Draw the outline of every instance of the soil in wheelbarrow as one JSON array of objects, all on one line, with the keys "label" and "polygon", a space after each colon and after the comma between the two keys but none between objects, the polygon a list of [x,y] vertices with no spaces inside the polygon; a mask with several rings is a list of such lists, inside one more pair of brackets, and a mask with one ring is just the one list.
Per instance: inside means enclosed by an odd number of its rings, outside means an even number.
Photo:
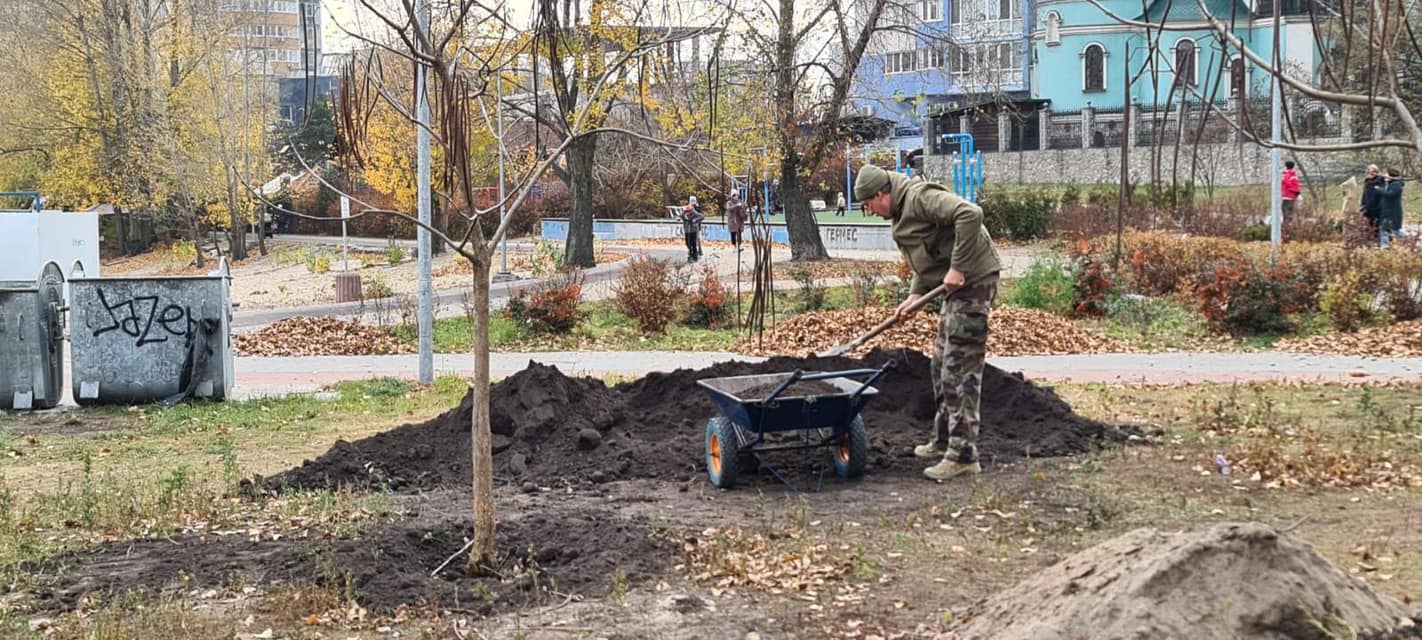
[{"label": "soil in wheelbarrow", "polygon": [[[923,465],[911,457],[911,447],[930,438],[934,408],[928,358],[914,351],[875,351],[862,358],[774,358],[761,363],[725,362],[702,369],[657,373],[612,388],[595,379],[570,377],[551,367],[536,363],[492,386],[490,402],[496,480],[531,490],[539,486],[571,485],[637,478],[654,478],[687,481],[704,476],[704,426],[718,412],[696,381],[708,378],[806,371],[830,371],[875,367],[891,359],[899,364],[875,385],[879,393],[862,412],[870,439],[870,473],[893,470],[917,472]],[[467,396],[459,407],[429,421],[406,425],[356,442],[339,442],[323,455],[271,478],[254,478],[249,489],[279,492],[287,488],[376,488],[407,492],[467,484],[471,475],[469,437],[473,401]],[[1078,415],[1054,392],[990,365],[984,372],[980,453],[989,465],[1026,457],[1049,457],[1075,454],[1127,438],[1131,432]]]},{"label": "soil in wheelbarrow", "polygon": [[[830,383],[818,380],[797,381],[786,388],[778,397],[803,397],[840,394],[842,390]],[[737,391],[734,395],[745,400],[763,399],[776,391],[784,381],[763,384]]]}]

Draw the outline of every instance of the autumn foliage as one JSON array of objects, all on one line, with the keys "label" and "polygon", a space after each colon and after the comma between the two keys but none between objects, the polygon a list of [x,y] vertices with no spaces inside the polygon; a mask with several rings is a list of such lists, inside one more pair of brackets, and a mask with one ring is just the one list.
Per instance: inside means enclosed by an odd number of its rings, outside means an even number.
[{"label": "autumn foliage", "polygon": [[701,270],[700,277],[694,289],[689,292],[688,303],[687,324],[691,326],[710,328],[718,328],[724,324],[728,310],[727,306],[728,298],[726,288],[719,278],[714,268],[706,264]]},{"label": "autumn foliage", "polygon": [[668,262],[645,256],[638,256],[630,260],[614,290],[614,305],[616,309],[634,320],[642,333],[660,333],[677,318],[679,304],[684,293],[674,280],[674,271]]},{"label": "autumn foliage", "polygon": [[579,308],[582,294],[583,274],[581,270],[572,269],[550,277],[533,289],[521,291],[510,300],[505,311],[508,316],[535,331],[542,333],[559,333],[569,331],[575,327],[579,319]]}]

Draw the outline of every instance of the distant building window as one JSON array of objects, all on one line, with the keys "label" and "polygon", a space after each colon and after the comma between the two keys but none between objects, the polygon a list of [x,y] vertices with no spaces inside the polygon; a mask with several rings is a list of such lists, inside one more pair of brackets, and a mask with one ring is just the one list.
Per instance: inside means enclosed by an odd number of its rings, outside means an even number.
[{"label": "distant building window", "polygon": [[938,22],[942,20],[942,11],[943,9],[942,0],[919,0],[918,5],[918,13],[919,17],[922,22]]},{"label": "distant building window", "polygon": [[914,51],[905,51],[903,52],[892,52],[885,54],[884,74],[889,74],[908,73],[916,70],[918,53]]},{"label": "distant building window", "polygon": [[1105,54],[1105,49],[1101,44],[1092,43],[1087,45],[1082,54],[1083,62],[1083,91],[1092,92],[1106,91]]},{"label": "distant building window", "polygon": [[951,0],[950,13],[950,23],[954,25],[961,25],[965,20],[965,11],[968,4],[974,0]]},{"label": "distant building window", "polygon": [[1197,46],[1194,41],[1188,38],[1183,38],[1176,42],[1174,54],[1175,82],[1180,88],[1197,86]]},{"label": "distant building window", "polygon": [[1244,97],[1247,93],[1247,76],[1245,63],[1242,57],[1234,57],[1230,64],[1230,92],[1231,96]]},{"label": "distant building window", "polygon": [[1045,44],[1052,46],[1059,45],[1061,41],[1060,33],[1061,21],[1061,17],[1059,13],[1053,11],[1048,14],[1046,21],[1045,34]]},{"label": "distant building window", "polygon": [[944,67],[946,58],[944,49],[934,47],[918,50],[919,59],[918,66],[921,69],[939,69]]}]

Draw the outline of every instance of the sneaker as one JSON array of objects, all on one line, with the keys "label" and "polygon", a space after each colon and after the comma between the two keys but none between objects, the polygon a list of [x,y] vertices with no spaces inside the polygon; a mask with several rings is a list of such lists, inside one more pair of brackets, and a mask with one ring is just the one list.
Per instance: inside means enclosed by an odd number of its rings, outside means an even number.
[{"label": "sneaker", "polygon": [[928,459],[942,458],[947,449],[938,447],[935,443],[931,442],[930,443],[916,446],[913,451],[916,457]]},{"label": "sneaker", "polygon": [[980,463],[976,461],[965,463],[959,462],[945,458],[936,465],[925,469],[923,473],[927,478],[941,482],[963,475],[975,475],[981,473]]}]

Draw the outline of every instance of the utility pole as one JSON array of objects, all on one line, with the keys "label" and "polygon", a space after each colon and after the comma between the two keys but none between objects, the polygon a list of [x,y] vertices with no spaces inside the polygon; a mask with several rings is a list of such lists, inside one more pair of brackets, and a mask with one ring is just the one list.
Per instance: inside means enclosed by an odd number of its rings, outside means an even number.
[{"label": "utility pole", "polygon": [[[432,220],[430,111],[428,100],[428,70],[424,63],[417,61],[415,82],[417,130],[417,217],[420,223],[417,231],[418,361],[418,381],[425,385],[433,383],[432,306],[433,289],[432,280],[432,235],[428,229]],[[417,27],[423,36],[428,39],[431,19],[428,0],[417,0]]]},{"label": "utility pole", "polygon": [[1276,255],[1282,241],[1282,197],[1280,189],[1281,170],[1280,151],[1279,145],[1281,136],[1281,82],[1279,75],[1282,71],[1280,56],[1281,0],[1271,0],[1273,12],[1273,54],[1271,75],[1272,79],[1271,130],[1270,175],[1269,187],[1271,192],[1271,253]]}]

